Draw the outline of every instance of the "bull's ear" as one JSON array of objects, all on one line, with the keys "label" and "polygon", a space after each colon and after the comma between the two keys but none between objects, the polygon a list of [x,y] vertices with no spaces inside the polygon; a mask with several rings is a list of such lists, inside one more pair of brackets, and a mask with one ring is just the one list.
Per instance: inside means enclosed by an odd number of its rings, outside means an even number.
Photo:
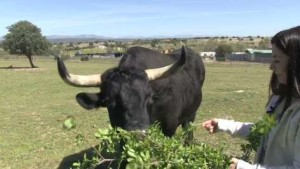
[{"label": "bull's ear", "polygon": [[79,104],[84,108],[88,110],[94,109],[99,107],[98,102],[99,104],[99,96],[95,93],[86,93],[82,92],[84,93],[80,93],[76,95],[76,99]]}]

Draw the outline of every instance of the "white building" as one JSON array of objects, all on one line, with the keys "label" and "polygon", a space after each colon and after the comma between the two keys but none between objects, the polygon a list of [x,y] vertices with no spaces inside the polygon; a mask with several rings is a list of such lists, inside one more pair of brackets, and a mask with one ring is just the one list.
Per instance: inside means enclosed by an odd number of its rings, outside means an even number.
[{"label": "white building", "polygon": [[107,47],[103,45],[97,45],[96,48],[103,49],[107,49]]},{"label": "white building", "polygon": [[208,52],[200,52],[200,57],[201,55],[202,59],[207,60],[215,60],[216,58],[215,59],[216,52],[210,51]]}]

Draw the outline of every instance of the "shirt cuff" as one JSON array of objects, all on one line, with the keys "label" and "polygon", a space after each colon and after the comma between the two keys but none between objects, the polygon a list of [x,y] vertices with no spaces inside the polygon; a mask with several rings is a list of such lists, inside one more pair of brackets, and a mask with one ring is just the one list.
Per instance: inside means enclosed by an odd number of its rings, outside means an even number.
[{"label": "shirt cuff", "polygon": [[221,132],[225,132],[229,130],[232,125],[234,121],[232,120],[218,119],[217,118],[218,124],[218,130],[216,131]]},{"label": "shirt cuff", "polygon": [[253,164],[252,166],[251,164],[246,162],[242,160],[239,160],[237,164],[236,169],[252,169],[253,168]]}]

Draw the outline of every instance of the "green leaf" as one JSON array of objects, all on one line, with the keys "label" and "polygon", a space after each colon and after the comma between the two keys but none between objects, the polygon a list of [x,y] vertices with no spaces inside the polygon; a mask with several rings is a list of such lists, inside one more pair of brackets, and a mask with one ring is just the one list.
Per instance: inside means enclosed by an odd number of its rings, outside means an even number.
[{"label": "green leaf", "polygon": [[129,149],[127,152],[127,154],[131,157],[137,158],[135,157],[137,157],[134,150],[133,149]]},{"label": "green leaf", "polygon": [[64,120],[63,127],[64,129],[68,129],[68,130],[72,129],[76,127],[76,123],[74,118],[72,117],[68,117],[68,118]]}]

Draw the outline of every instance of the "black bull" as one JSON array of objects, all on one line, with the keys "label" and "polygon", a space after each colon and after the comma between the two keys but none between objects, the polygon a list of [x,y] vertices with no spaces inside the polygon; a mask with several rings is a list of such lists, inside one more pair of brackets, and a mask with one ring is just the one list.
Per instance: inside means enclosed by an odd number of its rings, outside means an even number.
[{"label": "black bull", "polygon": [[183,47],[169,55],[165,55],[150,49],[139,47],[131,47],[120,61],[118,66],[110,69],[101,74],[91,75],[76,75],[68,73],[67,69],[61,59],[57,59],[59,73],[62,79],[68,84],[79,87],[100,87],[100,93],[79,93],[76,97],[78,103],[85,109],[92,109],[102,107],[107,107],[112,127],[120,127],[128,131],[137,130],[145,131],[153,122],[159,122],[163,133],[167,136],[171,136],[175,134],[177,128],[180,124],[184,128],[188,127],[190,122],[194,121],[198,109],[202,100],[202,88],[205,77],[205,72],[204,65],[200,56],[188,48]]}]

